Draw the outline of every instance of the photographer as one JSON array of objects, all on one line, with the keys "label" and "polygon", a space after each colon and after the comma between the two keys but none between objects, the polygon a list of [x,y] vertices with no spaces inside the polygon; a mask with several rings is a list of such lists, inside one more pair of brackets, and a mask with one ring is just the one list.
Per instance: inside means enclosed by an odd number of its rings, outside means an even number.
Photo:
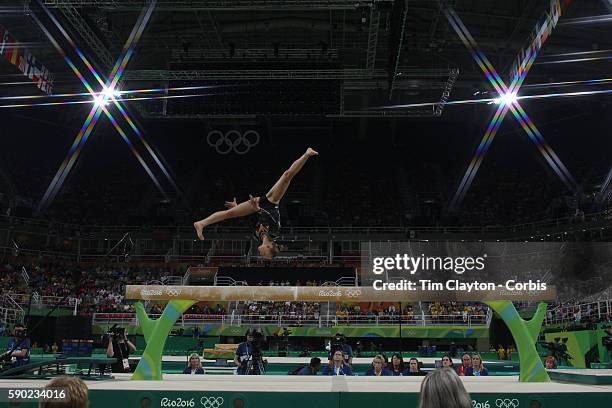
[{"label": "photographer", "polygon": [[24,326],[20,324],[16,324],[14,328],[14,338],[9,342],[5,353],[0,356],[0,359],[4,361],[10,361],[10,368],[20,367],[29,363],[30,359],[30,348],[31,350],[30,340],[27,336],[26,330]]},{"label": "photographer", "polygon": [[352,347],[346,343],[346,339],[344,335],[340,333],[336,333],[334,337],[330,341],[330,349],[328,355],[328,364],[331,365],[332,363],[332,358],[336,350],[342,351],[345,364],[352,365],[353,358],[353,354]]},{"label": "photographer", "polygon": [[136,351],[136,346],[128,339],[124,328],[112,328],[110,333],[108,333],[107,358],[116,358],[116,362],[111,365],[111,369],[113,373],[127,373],[131,372],[129,364],[129,354]]},{"label": "photographer", "polygon": [[241,342],[236,350],[234,362],[238,367],[237,372],[238,375],[261,375],[265,373],[265,363],[262,357],[262,349],[265,337],[261,331],[257,329],[249,329],[246,333],[246,342]]},{"label": "photographer", "polygon": [[549,356],[553,356],[558,365],[567,365],[569,360],[573,357],[567,353],[567,347],[566,343],[568,338],[563,339],[563,341],[559,338],[555,338],[553,342],[543,343],[541,345],[549,350]]}]

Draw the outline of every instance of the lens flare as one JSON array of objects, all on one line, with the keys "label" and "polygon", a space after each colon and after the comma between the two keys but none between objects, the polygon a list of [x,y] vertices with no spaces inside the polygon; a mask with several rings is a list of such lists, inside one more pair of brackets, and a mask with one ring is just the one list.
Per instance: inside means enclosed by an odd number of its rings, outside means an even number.
[{"label": "lens flare", "polygon": [[499,97],[494,99],[493,102],[499,105],[500,104],[507,105],[511,105],[517,102],[518,101],[516,93],[508,92],[503,94]]}]

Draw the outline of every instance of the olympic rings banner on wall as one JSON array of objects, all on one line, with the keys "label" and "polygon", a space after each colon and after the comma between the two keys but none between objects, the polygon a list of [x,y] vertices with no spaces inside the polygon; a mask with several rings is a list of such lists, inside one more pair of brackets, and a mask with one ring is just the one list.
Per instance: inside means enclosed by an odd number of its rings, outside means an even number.
[{"label": "olympic rings banner on wall", "polygon": [[220,130],[213,130],[208,133],[206,140],[209,146],[216,149],[217,153],[225,155],[233,152],[233,153],[241,155],[247,153],[260,142],[260,135],[256,130],[250,129],[245,131],[231,130],[224,132]]},{"label": "olympic rings banner on wall", "polygon": [[49,70],[39,62],[31,52],[25,48],[9,33],[7,29],[0,24],[0,53],[5,59],[18,68],[24,75],[34,82],[39,89],[49,95],[52,95],[53,85],[53,76]]}]

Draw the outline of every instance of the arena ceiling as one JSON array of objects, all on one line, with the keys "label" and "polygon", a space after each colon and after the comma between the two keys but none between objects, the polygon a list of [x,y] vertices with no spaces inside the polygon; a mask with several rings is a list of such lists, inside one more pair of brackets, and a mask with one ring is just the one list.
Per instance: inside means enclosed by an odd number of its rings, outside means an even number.
[{"label": "arena ceiling", "polygon": [[[232,1],[186,0],[182,1],[158,0],[153,16],[138,43],[121,85],[124,89],[161,88],[211,83],[219,85],[281,82],[289,88],[305,84],[315,90],[313,100],[324,99],[322,114],[333,117],[362,116],[441,117],[443,105],[390,111],[375,108],[381,105],[442,101],[445,90],[450,99],[466,99],[492,88],[447,20],[438,1],[396,0]],[[530,84],[596,79],[609,77],[612,45],[612,22],[604,18],[612,14],[612,4],[609,0],[570,1],[525,83]],[[45,5],[71,35],[101,73],[110,71],[146,2],[139,0],[43,0]],[[455,9],[480,46],[502,75],[506,75],[520,48],[525,46],[538,20],[544,15],[549,2],[541,0],[494,1],[482,0],[449,0],[449,5]],[[41,13],[38,1],[25,1],[3,13],[3,24],[22,42],[34,45],[33,53],[56,74],[57,92],[74,92],[80,84],[48,39],[32,20],[30,13]],[[207,106],[147,102],[140,104],[138,111],[146,117],[177,118],[242,115],[241,105],[231,102],[225,111],[211,112]],[[551,63],[571,52],[602,59],[573,63]],[[602,21],[592,21],[593,16],[604,16]],[[253,102],[242,95],[246,105]],[[2,73],[9,69],[2,65]]]}]

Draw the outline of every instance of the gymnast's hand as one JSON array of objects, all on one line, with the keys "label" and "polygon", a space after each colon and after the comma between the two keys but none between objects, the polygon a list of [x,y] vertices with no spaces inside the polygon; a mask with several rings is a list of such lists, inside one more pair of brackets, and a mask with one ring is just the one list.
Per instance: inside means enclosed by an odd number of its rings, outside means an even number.
[{"label": "gymnast's hand", "polygon": [[258,204],[258,198],[251,195],[249,195],[249,203],[254,207],[257,212],[258,210],[259,212],[260,208]]},{"label": "gymnast's hand", "polygon": [[229,209],[233,208],[237,206],[237,202],[235,196],[233,200],[234,201],[226,201],[224,205],[225,205],[225,207]]}]

